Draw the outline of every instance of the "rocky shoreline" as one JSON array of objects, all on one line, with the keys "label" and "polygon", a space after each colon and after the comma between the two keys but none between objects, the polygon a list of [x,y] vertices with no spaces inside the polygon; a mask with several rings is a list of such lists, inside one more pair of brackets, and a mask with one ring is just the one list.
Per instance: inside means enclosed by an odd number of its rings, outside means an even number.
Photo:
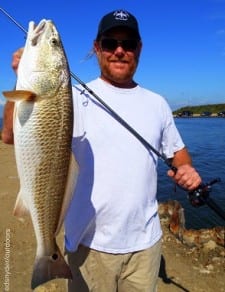
[{"label": "rocky shoreline", "polygon": [[174,200],[170,200],[170,201],[159,204],[159,214],[161,219],[161,223],[168,226],[168,228],[172,234],[184,244],[190,247],[197,247],[205,249],[213,249],[219,247],[225,248],[225,226],[217,226],[213,228],[194,230],[196,229],[185,229],[185,221],[184,210],[180,203]]},{"label": "rocky shoreline", "polygon": [[162,257],[167,265],[163,271],[163,260],[161,263],[159,287],[159,292],[165,292],[183,291],[196,292],[225,291],[225,226],[220,226],[209,229],[201,229],[197,230],[185,228],[185,220],[182,207],[178,201],[171,201],[173,200],[159,204],[159,212],[163,233],[163,248]]}]

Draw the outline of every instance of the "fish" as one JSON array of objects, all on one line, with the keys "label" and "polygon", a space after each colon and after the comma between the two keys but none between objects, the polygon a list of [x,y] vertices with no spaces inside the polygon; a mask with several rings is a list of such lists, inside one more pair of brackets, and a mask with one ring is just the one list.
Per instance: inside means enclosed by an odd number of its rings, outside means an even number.
[{"label": "fish", "polygon": [[15,155],[20,187],[13,213],[18,218],[30,213],[37,244],[36,254],[31,282],[32,289],[46,282],[56,278],[72,279],[72,273],[57,244],[56,238],[62,226],[76,183],[78,172],[78,165],[71,149],[73,125],[73,111],[71,77],[67,58],[60,35],[52,20],[42,19],[36,26],[34,21],[29,21],[28,32],[22,56],[18,66],[16,90],[2,92],[8,101],[15,101],[13,123]]}]

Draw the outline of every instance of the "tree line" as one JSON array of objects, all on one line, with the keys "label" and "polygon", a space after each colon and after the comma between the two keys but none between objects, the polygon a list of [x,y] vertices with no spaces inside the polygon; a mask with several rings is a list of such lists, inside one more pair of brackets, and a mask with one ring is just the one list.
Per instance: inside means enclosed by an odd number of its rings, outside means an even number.
[{"label": "tree line", "polygon": [[173,111],[173,114],[176,115],[181,112],[185,111],[189,111],[193,113],[194,114],[200,114],[204,112],[219,113],[217,112],[225,111],[225,103],[221,104],[209,104],[205,105],[189,106],[182,107]]}]

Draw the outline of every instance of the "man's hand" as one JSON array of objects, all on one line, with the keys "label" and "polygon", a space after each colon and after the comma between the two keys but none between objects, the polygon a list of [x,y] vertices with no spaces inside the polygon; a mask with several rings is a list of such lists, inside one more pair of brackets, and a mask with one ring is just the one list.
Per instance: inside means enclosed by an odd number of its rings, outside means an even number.
[{"label": "man's hand", "polygon": [[11,66],[15,73],[17,73],[18,67],[21,57],[23,53],[24,48],[21,48],[19,49],[13,53]]},{"label": "man's hand", "polygon": [[185,164],[178,167],[177,166],[177,171],[175,174],[173,170],[168,170],[167,174],[180,186],[190,191],[193,190],[199,186],[201,182],[201,179],[198,173],[195,169],[195,168],[188,164]]}]

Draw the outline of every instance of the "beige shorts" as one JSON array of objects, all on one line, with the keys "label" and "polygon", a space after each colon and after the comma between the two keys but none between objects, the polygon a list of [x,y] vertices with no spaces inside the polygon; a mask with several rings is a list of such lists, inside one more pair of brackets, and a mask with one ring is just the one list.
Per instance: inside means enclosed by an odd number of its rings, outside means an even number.
[{"label": "beige shorts", "polygon": [[73,281],[68,281],[68,291],[71,292],[148,292],[155,292],[156,289],[161,257],[161,239],[152,247],[138,252],[122,254],[111,254],[97,251],[81,245],[75,253],[67,253],[67,259],[73,274]]}]

